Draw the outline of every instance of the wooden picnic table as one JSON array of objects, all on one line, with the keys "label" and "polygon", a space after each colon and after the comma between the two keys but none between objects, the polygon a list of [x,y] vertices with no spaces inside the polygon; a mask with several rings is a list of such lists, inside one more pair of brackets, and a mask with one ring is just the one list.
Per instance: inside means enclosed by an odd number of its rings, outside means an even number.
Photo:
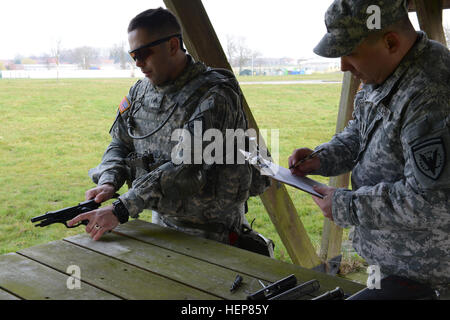
[{"label": "wooden picnic table", "polygon": [[[260,281],[266,284],[274,282],[292,274],[296,276],[298,284],[316,278],[320,283],[320,289],[312,295],[304,298],[308,299],[340,286],[347,294],[352,294],[364,288],[361,284],[300,267],[251,252],[202,238],[192,236],[140,220],[134,220],[118,227],[112,232],[103,236],[101,240],[93,241],[86,233],[24,249],[14,253],[0,255],[0,299],[14,299],[101,300],[105,299],[156,300],[221,300],[243,300],[251,293],[261,289]],[[78,288],[69,288],[69,283],[74,275],[69,266],[79,267],[80,284]],[[236,292],[230,292],[230,288],[237,274],[243,277],[242,285]]]}]

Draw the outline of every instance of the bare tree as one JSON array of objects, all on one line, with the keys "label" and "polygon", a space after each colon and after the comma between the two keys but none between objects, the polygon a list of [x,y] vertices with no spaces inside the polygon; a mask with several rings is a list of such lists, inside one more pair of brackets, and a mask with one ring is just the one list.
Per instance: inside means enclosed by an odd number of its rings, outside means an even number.
[{"label": "bare tree", "polygon": [[125,42],[120,42],[122,43],[116,44],[109,50],[109,57],[114,60],[114,63],[119,63],[121,69],[125,69],[127,68],[127,64],[132,64],[132,60],[128,53],[126,51],[125,46]]},{"label": "bare tree", "polygon": [[247,45],[246,40],[244,37],[238,37],[236,45],[237,47],[237,63],[239,67],[239,72],[241,72],[243,68],[249,60],[251,60],[252,51],[251,50]]},{"label": "bare tree", "polygon": [[20,64],[22,63],[22,59],[25,57],[21,56],[23,55],[17,54],[16,55],[14,58],[14,64]]},{"label": "bare tree", "polygon": [[62,49],[61,51],[62,46],[61,45],[62,41],[61,38],[59,38],[55,41],[55,45],[51,50],[51,56],[56,59],[55,60],[57,75],[56,74],[57,81],[59,78],[59,69],[61,53]]},{"label": "bare tree", "polygon": [[232,35],[227,35],[227,56],[229,63],[233,66],[239,66],[239,74],[247,63],[251,62],[252,56],[252,51],[247,45],[245,37]]},{"label": "bare tree", "polygon": [[226,48],[226,52],[229,63],[233,66],[234,65],[234,61],[236,57],[237,50],[236,45],[236,37],[228,34],[226,37],[227,39]]},{"label": "bare tree", "polygon": [[251,51],[251,59],[252,75],[256,74],[254,70],[257,65],[259,67],[259,71],[261,71],[261,60],[257,58],[261,57],[261,53],[259,51],[255,50],[253,51]]},{"label": "bare tree", "polygon": [[85,46],[82,47],[74,48],[73,53],[76,63],[78,63],[82,68],[86,70],[90,68],[92,63],[98,58],[98,53],[96,49],[91,47]]}]

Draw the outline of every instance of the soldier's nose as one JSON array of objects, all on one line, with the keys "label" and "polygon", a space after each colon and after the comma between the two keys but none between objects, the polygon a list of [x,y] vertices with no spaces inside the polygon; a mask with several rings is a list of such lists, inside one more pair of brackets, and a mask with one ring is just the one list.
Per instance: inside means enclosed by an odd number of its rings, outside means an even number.
[{"label": "soldier's nose", "polygon": [[140,59],[136,59],[136,66],[142,69],[142,68],[144,65],[144,61],[143,61]]},{"label": "soldier's nose", "polygon": [[345,72],[348,71],[353,71],[353,67],[352,66],[348,61],[346,57],[344,56],[345,57],[341,57],[341,71]]}]

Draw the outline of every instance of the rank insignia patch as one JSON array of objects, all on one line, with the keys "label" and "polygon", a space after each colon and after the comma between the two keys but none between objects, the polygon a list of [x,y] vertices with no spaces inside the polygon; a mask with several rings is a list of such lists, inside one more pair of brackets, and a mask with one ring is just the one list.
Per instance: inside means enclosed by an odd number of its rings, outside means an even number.
[{"label": "rank insignia patch", "polygon": [[412,151],[415,163],[420,172],[427,177],[433,180],[437,180],[443,171],[446,161],[446,154],[443,139],[439,137],[426,140],[412,147]]},{"label": "rank insignia patch", "polygon": [[129,109],[130,105],[129,101],[128,101],[127,97],[126,98],[125,96],[119,105],[119,111],[122,115],[122,113]]}]

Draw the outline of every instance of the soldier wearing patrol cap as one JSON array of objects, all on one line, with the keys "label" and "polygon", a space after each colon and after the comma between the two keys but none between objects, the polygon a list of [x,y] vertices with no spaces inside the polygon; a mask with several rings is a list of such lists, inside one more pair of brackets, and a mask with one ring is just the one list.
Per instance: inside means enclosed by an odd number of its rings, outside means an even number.
[{"label": "soldier wearing patrol cap", "polygon": [[[202,141],[202,134],[209,129],[214,129],[225,136],[227,130],[247,129],[247,120],[241,104],[242,93],[233,74],[226,70],[209,68],[200,62],[195,62],[183,47],[181,26],[174,15],[164,8],[145,10],[130,21],[128,30],[130,54],[146,77],[134,85],[119,105],[116,119],[110,131],[112,139],[99,165],[88,172],[98,186],[86,192],[86,198],[102,202],[112,198],[114,193],[128,180],[129,190],[110,206],[80,215],[68,223],[72,224],[85,219],[89,220],[86,230],[96,241],[106,232],[127,221],[129,217],[136,218],[145,208],[154,210],[152,219],[154,223],[194,235],[241,247],[273,256],[271,242],[252,231],[245,218],[245,203],[253,189],[252,169],[248,163],[214,163],[196,162],[195,157],[199,150],[194,149],[190,162],[178,161],[183,152],[173,152],[179,144],[179,137],[172,138],[175,131],[183,129],[192,135],[192,142],[199,142],[201,155],[208,142]],[[260,186],[259,194],[269,186]]]},{"label": "soldier wearing patrol cap", "polygon": [[[335,176],[351,171],[352,190],[327,187],[315,189],[324,195],[324,199],[314,198],[324,215],[342,227],[355,227],[353,245],[357,252],[371,265],[378,265],[383,275],[394,275],[417,281],[447,291],[450,283],[450,199],[450,51],[439,43],[428,39],[426,33],[415,31],[408,18],[406,0],[335,0],[325,14],[327,33],[313,51],[323,57],[341,57],[341,70],[350,72],[364,84],[355,97],[353,118],[342,132],[337,134],[328,142],[316,147],[323,150],[317,157],[303,163],[291,172],[296,175],[317,174],[327,176]],[[289,160],[290,165],[307,156],[313,151],[302,147],[294,151]]]}]

